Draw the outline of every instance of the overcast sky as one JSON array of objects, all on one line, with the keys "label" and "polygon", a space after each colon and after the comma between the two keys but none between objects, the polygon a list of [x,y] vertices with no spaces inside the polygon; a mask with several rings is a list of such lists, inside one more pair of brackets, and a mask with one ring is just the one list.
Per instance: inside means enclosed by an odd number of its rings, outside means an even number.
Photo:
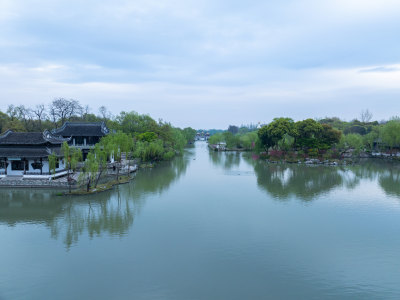
[{"label": "overcast sky", "polygon": [[297,119],[338,116],[348,120],[358,117],[362,109],[369,109],[378,120],[400,114],[400,0],[304,0],[300,1],[176,0],[114,0],[110,1],[92,0],[0,0],[0,109],[4,111],[9,104],[33,106],[40,103],[50,103],[54,97],[74,98],[90,106],[95,114],[101,105],[105,105],[114,113],[133,110],[172,122],[175,126],[201,128],[225,128],[230,124],[265,123],[278,116],[287,116]]}]

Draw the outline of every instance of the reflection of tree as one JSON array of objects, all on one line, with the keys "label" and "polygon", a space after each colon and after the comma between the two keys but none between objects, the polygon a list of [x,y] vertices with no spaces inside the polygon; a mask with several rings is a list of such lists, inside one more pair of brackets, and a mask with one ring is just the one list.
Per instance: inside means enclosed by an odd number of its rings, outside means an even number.
[{"label": "reflection of tree", "polygon": [[379,183],[382,188],[387,195],[395,196],[400,197],[400,170],[398,169],[393,169],[395,168],[388,170],[382,174],[379,179]]},{"label": "reflection of tree", "polygon": [[341,176],[336,168],[320,166],[311,166],[313,167],[295,165],[281,164],[267,164],[260,162],[256,162],[254,168],[257,177],[257,181],[259,186],[275,197],[281,199],[286,199],[291,196],[295,196],[307,201],[320,194],[327,192],[336,187],[341,185],[343,181]]},{"label": "reflection of tree", "polygon": [[78,242],[79,238],[83,233],[87,232],[90,238],[104,234],[119,236],[125,235],[133,223],[135,215],[139,213],[147,194],[156,192],[161,193],[170,187],[173,182],[185,172],[189,161],[188,156],[178,157],[169,162],[163,163],[151,170],[141,170],[130,184],[126,184],[115,187],[113,190],[89,196],[65,197],[58,197],[54,191],[48,190],[0,190],[0,223],[5,223],[11,226],[20,223],[27,223],[44,224],[50,229],[52,238],[62,238],[67,248]]},{"label": "reflection of tree", "polygon": [[311,166],[284,164],[269,164],[259,161],[253,161],[248,157],[243,157],[247,162],[254,165],[254,169],[257,176],[259,186],[275,197],[281,199],[287,199],[291,196],[295,196],[307,201],[323,193],[328,192],[336,187],[343,186],[349,189],[353,189],[358,186],[361,180],[377,181],[385,192],[389,195],[394,195],[400,197],[400,166],[391,162],[376,160],[371,160],[362,161],[358,164],[344,167],[316,166]]},{"label": "reflection of tree", "polygon": [[221,166],[225,169],[229,170],[240,165],[241,158],[241,154],[238,152],[222,152],[224,153],[213,151],[209,151],[209,155],[210,159],[214,165]]},{"label": "reflection of tree", "polygon": [[185,156],[181,156],[177,157],[171,161],[159,163],[155,168],[151,169],[147,169],[141,170],[137,177],[135,178],[134,183],[134,188],[132,192],[134,197],[139,197],[144,194],[149,193],[161,193],[166,190],[170,187],[172,183],[179,179],[183,175],[184,175],[189,164],[190,158],[192,154],[188,152]]}]

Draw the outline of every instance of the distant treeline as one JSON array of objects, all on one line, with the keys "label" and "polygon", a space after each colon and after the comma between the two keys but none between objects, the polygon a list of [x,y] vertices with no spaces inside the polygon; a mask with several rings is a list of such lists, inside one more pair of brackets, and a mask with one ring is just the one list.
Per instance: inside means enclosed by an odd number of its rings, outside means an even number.
[{"label": "distant treeline", "polygon": [[221,133],[217,133],[210,137],[209,144],[225,143],[227,149],[237,149],[250,150],[260,153],[265,153],[267,156],[272,155],[284,156],[289,153],[294,153],[306,156],[316,157],[320,156],[330,158],[338,158],[345,152],[349,151],[356,155],[362,152],[382,151],[391,153],[395,150],[400,148],[400,118],[394,117],[387,121],[371,121],[372,115],[367,111],[361,114],[361,121],[356,119],[349,122],[341,120],[337,117],[320,119],[319,120],[307,119],[296,122],[290,118],[275,118],[271,123],[262,125],[257,128],[251,128],[244,126],[239,127],[232,125],[225,131]]},{"label": "distant treeline", "polygon": [[6,112],[0,112],[0,131],[2,133],[9,129],[18,132],[39,132],[46,129],[50,130],[61,126],[65,121],[80,122],[104,122],[111,131],[113,133],[121,132],[131,137],[134,143],[133,146],[135,156],[145,161],[168,159],[183,151],[184,146],[189,142],[194,140],[197,131],[189,127],[182,129],[174,127],[169,123],[161,120],[156,121],[148,115],[142,115],[135,112],[122,112],[115,116],[104,106],[100,107],[97,114],[91,113],[89,106],[85,106],[75,99],[56,98],[49,105],[41,104],[34,107],[19,106],[9,105]]}]

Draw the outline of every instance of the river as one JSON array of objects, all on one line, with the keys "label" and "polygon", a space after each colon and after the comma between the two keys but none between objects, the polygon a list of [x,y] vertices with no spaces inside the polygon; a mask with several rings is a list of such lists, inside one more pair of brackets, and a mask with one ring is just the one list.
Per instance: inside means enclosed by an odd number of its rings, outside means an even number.
[{"label": "river", "polygon": [[343,167],[272,164],[254,160],[249,154],[209,152],[206,142],[196,142],[195,146],[186,150],[183,156],[161,164],[152,169],[140,170],[132,182],[97,195],[72,197],[58,197],[54,191],[34,189],[0,189],[0,300],[30,299],[309,299],[400,299],[400,166],[372,160],[354,166]]}]

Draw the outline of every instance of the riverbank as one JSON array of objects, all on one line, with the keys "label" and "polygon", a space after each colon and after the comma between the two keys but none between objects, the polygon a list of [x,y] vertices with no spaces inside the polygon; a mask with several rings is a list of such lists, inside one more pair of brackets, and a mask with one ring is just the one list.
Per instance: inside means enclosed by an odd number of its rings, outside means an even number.
[{"label": "riverbank", "polygon": [[[77,190],[84,186],[85,186],[85,182],[80,182],[79,178],[81,173],[80,171],[70,174],[70,180],[68,180],[67,172],[64,176],[51,179],[52,178],[27,178],[23,176],[3,176],[0,180],[0,188],[8,188],[12,187],[21,188],[42,188],[46,189],[69,190]],[[118,172],[111,167],[110,166],[105,173],[101,177],[101,183],[104,184],[111,182],[116,178],[117,173]],[[139,168],[137,164],[129,166],[128,164],[122,168],[118,171],[121,177],[126,176],[128,174],[135,173]]]},{"label": "riverbank", "polygon": [[110,190],[115,186],[128,183],[132,180],[134,179],[134,177],[128,176],[120,176],[118,180],[115,179],[102,184],[98,184],[96,187],[92,188],[89,189],[89,191],[86,189],[82,189],[83,186],[79,186],[81,187],[70,192],[72,193],[67,192],[61,193],[60,192],[60,196],[66,196],[70,195],[75,196],[88,195],[95,194],[103,192]]}]

